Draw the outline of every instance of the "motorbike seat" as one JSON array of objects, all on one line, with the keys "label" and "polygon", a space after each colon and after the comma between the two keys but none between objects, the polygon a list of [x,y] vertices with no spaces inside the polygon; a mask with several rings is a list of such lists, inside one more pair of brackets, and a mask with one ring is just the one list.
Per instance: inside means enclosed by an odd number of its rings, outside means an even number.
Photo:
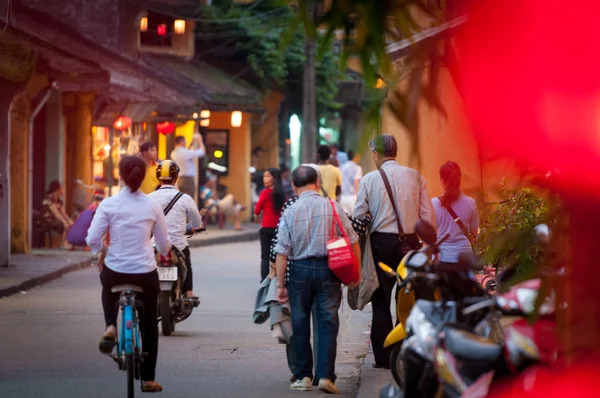
[{"label": "motorbike seat", "polygon": [[457,360],[467,362],[475,362],[494,363],[502,354],[502,345],[493,343],[486,339],[462,329],[452,328],[444,328],[444,344],[449,351]]},{"label": "motorbike seat", "polygon": [[143,288],[140,287],[135,285],[129,284],[125,284],[121,285],[118,285],[113,287],[111,290],[112,293],[119,293],[127,291],[130,291],[139,293],[143,293]]}]

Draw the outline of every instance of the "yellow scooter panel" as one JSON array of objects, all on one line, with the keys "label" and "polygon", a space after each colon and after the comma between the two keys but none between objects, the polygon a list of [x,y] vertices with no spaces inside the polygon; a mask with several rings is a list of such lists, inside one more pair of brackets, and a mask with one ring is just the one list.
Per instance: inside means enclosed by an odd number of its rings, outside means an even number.
[{"label": "yellow scooter panel", "polygon": [[384,343],[384,347],[388,347],[405,339],[407,335],[403,325],[404,324],[400,323],[388,334]]}]

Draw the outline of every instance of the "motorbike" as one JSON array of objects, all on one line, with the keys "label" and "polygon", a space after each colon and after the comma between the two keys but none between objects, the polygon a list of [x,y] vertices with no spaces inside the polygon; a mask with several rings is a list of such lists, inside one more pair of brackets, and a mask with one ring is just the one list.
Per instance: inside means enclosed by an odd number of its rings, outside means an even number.
[{"label": "motorbike", "polygon": [[[157,318],[161,325],[162,334],[169,337],[175,329],[175,325],[187,319],[191,314],[194,308],[200,306],[200,299],[184,297],[182,289],[187,273],[187,267],[184,255],[174,245],[171,249],[171,260],[162,259],[159,253],[155,250],[158,263],[158,271],[160,286],[160,291],[158,299]],[[194,230],[188,229],[185,234],[190,238],[194,233],[204,231],[205,228]]]},{"label": "motorbike", "polygon": [[439,301],[417,299],[405,324],[400,321],[386,339],[384,346],[391,347],[390,366],[396,383],[409,396],[435,396],[439,386],[434,366],[433,352],[437,328],[446,323],[456,323],[466,325],[481,335],[500,341],[502,337],[502,329],[499,322],[500,317],[493,307],[494,302],[475,277],[473,271],[482,269],[481,265],[464,260],[449,268],[432,262],[433,255],[438,252],[440,245],[449,237],[446,236],[436,242],[436,233],[432,226],[424,222],[419,222],[416,227],[417,234],[427,245],[420,250],[409,252],[401,262],[396,272],[384,264],[378,264],[385,272],[398,278],[398,292],[409,293],[415,283],[438,289]]},{"label": "motorbike", "polygon": [[[548,366],[556,364],[559,358],[558,339],[556,332],[555,307],[556,296],[552,291],[539,306],[538,319],[532,325],[527,318],[533,313],[541,286],[541,279],[537,278],[516,284],[508,292],[495,296],[496,306],[505,315],[520,317],[506,329],[505,340],[500,344],[475,336],[472,331],[455,324],[446,324],[438,331],[435,352],[435,364],[437,372],[443,385],[444,397],[486,397],[493,383],[508,376],[517,375],[525,370],[533,370],[532,365]],[[501,283],[511,278],[515,269],[510,269],[498,277]]]}]

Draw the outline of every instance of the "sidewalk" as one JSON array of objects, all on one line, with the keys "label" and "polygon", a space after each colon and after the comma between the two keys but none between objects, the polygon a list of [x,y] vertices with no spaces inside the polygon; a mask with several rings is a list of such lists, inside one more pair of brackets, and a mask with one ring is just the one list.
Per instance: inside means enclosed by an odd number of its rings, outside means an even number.
[{"label": "sidewalk", "polygon": [[[29,254],[22,254],[12,255],[10,267],[0,269],[0,298],[9,296],[55,280],[67,273],[92,266],[91,253],[83,251],[71,251],[43,249],[41,250],[34,250]],[[197,235],[190,239],[191,248],[231,243],[250,241],[259,239],[260,224],[244,224],[245,231],[234,231],[232,227],[221,230],[211,225],[206,232]]]}]

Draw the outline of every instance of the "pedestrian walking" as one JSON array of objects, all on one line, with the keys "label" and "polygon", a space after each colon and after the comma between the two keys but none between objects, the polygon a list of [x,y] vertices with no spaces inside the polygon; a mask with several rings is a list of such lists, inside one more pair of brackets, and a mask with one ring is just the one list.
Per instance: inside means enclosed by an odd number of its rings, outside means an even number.
[{"label": "pedestrian walking", "polygon": [[[147,392],[159,392],[163,389],[155,380],[155,373],[158,350],[158,328],[156,320],[157,297],[160,289],[157,268],[157,263],[151,238],[153,234],[157,249],[163,256],[168,256],[171,248],[164,213],[160,205],[151,198],[142,193],[139,189],[146,174],[146,163],[139,156],[124,156],[119,163],[119,174],[126,186],[117,195],[104,200],[99,205],[89,230],[86,240],[94,254],[99,254],[98,265],[102,287],[102,302],[106,326],[106,330],[99,344],[100,351],[108,355],[112,352],[116,343],[117,330],[116,325],[118,314],[118,294],[112,293],[111,289],[116,285],[131,284],[141,287],[143,291],[136,296],[143,304],[139,311],[143,350],[147,354],[141,366],[142,391]],[[108,231],[111,240],[108,248],[103,242],[103,238]]]},{"label": "pedestrian walking", "polygon": [[[402,166],[396,161],[397,153],[397,143],[393,135],[380,135],[369,143],[373,160],[378,170],[368,173],[360,182],[354,214],[359,219],[371,217],[370,231],[371,235],[371,245],[375,264],[382,262],[394,267],[398,265],[406,252],[410,249],[418,249],[420,245],[419,237],[414,233],[414,227],[419,219],[435,224],[435,217],[432,210],[424,179],[418,171]],[[373,314],[371,326],[371,341],[375,359],[375,368],[389,368],[390,351],[383,346],[386,336],[392,331],[393,323],[390,308],[392,293],[396,280],[383,272],[380,268],[376,267],[379,285],[371,297]],[[433,297],[433,293],[416,286],[415,291],[418,297]],[[396,300],[407,300],[410,296],[402,295]]]},{"label": "pedestrian walking", "polygon": [[269,255],[271,242],[275,236],[275,230],[279,221],[282,209],[286,201],[286,197],[283,186],[279,170],[275,168],[269,168],[264,172],[263,181],[265,188],[261,193],[254,210],[256,221],[262,213],[262,220],[260,233],[261,251],[261,282],[269,275]]},{"label": "pedestrian walking", "polygon": [[346,164],[349,160],[349,155],[339,149],[339,147],[337,144],[333,143],[330,147],[331,147],[331,155],[330,159],[332,160],[331,163],[337,167],[341,167]]},{"label": "pedestrian walking", "polygon": [[457,264],[460,253],[473,250],[473,244],[479,228],[479,217],[475,200],[461,192],[461,169],[457,163],[450,161],[442,165],[439,172],[442,185],[444,189],[444,193],[442,197],[431,199],[436,218],[438,237],[451,236],[440,246],[439,261],[448,264]]},{"label": "pedestrian walking", "polygon": [[[277,254],[276,260],[278,296],[280,303],[290,302],[293,334],[293,345],[295,360],[295,382],[291,385],[292,389],[305,391],[312,390],[313,371],[313,352],[310,342],[310,324],[311,312],[314,302],[316,311],[316,331],[319,337],[316,348],[316,371],[314,376],[318,381],[319,390],[330,393],[339,393],[335,384],[335,360],[337,352],[337,338],[339,330],[339,320],[338,311],[342,300],[341,282],[329,268],[327,254],[327,245],[334,216],[334,211],[339,215],[345,234],[349,237],[356,258],[360,258],[360,250],[358,244],[358,236],[354,233],[350,220],[343,212],[340,205],[319,195],[320,186],[317,171],[311,167],[301,166],[293,171],[292,180],[299,197],[296,202],[282,215],[275,250]],[[284,285],[288,259],[292,260],[288,285]]]},{"label": "pedestrian walking", "polygon": [[194,160],[204,157],[206,152],[202,136],[199,134],[195,134],[192,144],[195,145],[196,149],[190,149],[186,147],[186,139],[182,136],[175,137],[175,148],[171,153],[171,158],[180,168],[180,174],[178,183],[178,187],[180,191],[191,196],[193,198],[195,198],[197,193],[196,180],[197,169]]},{"label": "pedestrian walking", "polygon": [[316,156],[321,175],[321,182],[322,182],[320,194],[329,198],[335,201],[341,192],[342,178],[340,169],[330,163],[331,149],[328,145],[322,145],[318,148]]},{"label": "pedestrian walking", "polygon": [[341,167],[342,181],[342,191],[340,203],[347,214],[351,216],[354,214],[354,207],[356,203],[356,200],[359,184],[363,174],[362,167],[358,165],[355,159],[356,157],[353,151],[349,150],[348,153],[348,161]]}]

